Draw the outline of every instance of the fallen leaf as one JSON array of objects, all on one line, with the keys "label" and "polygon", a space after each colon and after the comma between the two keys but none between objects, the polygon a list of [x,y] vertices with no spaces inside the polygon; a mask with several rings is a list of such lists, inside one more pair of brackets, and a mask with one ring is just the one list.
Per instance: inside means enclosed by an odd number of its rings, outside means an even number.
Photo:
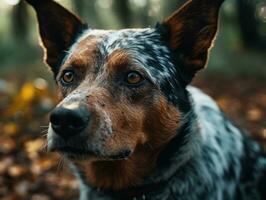
[{"label": "fallen leaf", "polygon": [[35,160],[32,164],[31,168],[31,172],[36,175],[38,175],[51,168],[54,164],[53,160],[47,159],[38,159],[40,160]]},{"label": "fallen leaf", "polygon": [[48,200],[52,199],[48,196],[43,194],[36,194],[32,196],[31,199],[32,200]]},{"label": "fallen leaf", "polygon": [[24,175],[28,172],[28,168],[25,167],[20,165],[12,165],[14,166],[10,166],[8,169],[8,174],[12,177],[19,177]]},{"label": "fallen leaf", "polygon": [[20,96],[22,101],[28,102],[32,100],[34,97],[35,92],[35,88],[33,84],[31,83],[25,83],[22,88],[21,91]]},{"label": "fallen leaf", "polygon": [[36,158],[38,156],[38,152],[42,151],[44,147],[45,143],[44,139],[34,139],[36,140],[31,140],[26,142],[25,145],[25,149],[29,157],[32,159]]},{"label": "fallen leaf", "polygon": [[257,121],[261,119],[263,114],[261,110],[257,108],[253,108],[249,110],[248,109],[247,116],[248,120],[253,121]]},{"label": "fallen leaf", "polygon": [[1,152],[5,154],[12,152],[14,149],[15,151],[16,146],[16,142],[12,139],[7,137],[2,137],[4,138],[0,138],[0,152]]},{"label": "fallen leaf", "polygon": [[23,181],[16,183],[15,187],[15,191],[18,195],[22,196],[26,196],[28,192],[31,187],[31,186],[30,182],[26,181]]},{"label": "fallen leaf", "polygon": [[13,163],[14,161],[12,157],[5,157],[7,158],[2,158],[4,159],[0,160],[0,175],[3,175],[7,170]]},{"label": "fallen leaf", "polygon": [[14,134],[18,133],[18,131],[19,129],[17,124],[12,122],[6,124],[4,124],[3,129],[4,134],[9,135],[16,135]]},{"label": "fallen leaf", "polygon": [[262,135],[266,140],[266,128],[262,129],[261,133],[262,131]]}]

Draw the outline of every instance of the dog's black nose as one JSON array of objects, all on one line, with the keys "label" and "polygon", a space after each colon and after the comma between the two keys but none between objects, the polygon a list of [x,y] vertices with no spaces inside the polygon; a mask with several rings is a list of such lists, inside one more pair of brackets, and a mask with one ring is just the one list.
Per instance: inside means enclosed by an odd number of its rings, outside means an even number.
[{"label": "dog's black nose", "polygon": [[54,131],[59,135],[65,139],[67,139],[79,133],[84,130],[87,126],[89,121],[89,117],[90,117],[88,109],[84,106],[72,105],[62,106],[64,105],[57,107],[51,112],[50,119],[51,125]]}]

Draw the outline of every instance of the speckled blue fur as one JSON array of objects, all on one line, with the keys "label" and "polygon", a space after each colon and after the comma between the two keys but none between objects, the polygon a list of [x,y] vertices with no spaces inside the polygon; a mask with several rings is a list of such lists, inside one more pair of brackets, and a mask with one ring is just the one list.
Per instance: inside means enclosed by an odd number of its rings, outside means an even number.
[{"label": "speckled blue fur", "polygon": [[[194,141],[186,141],[187,151],[194,149],[186,161],[182,158],[187,152],[178,151],[172,154],[171,160],[168,166],[163,168],[152,177],[147,180],[147,184],[158,181],[166,180],[167,184],[158,191],[151,193],[138,196],[134,199],[171,200],[196,200],[200,199],[211,200],[265,200],[265,185],[266,159],[259,145],[242,134],[221,112],[213,100],[196,88],[188,88],[191,95],[191,99],[193,106],[193,110],[196,114],[198,127],[190,127],[187,138]],[[117,199],[107,195],[104,192],[86,187],[82,183],[81,192],[82,200],[89,199],[97,199],[101,200],[110,199]],[[181,166],[180,161],[183,162]]]},{"label": "speckled blue fur", "polygon": [[[262,200],[266,199],[265,192],[266,158],[260,146],[246,136],[231,122],[224,115],[213,100],[198,89],[191,87],[185,87],[182,73],[178,65],[178,59],[174,59],[162,38],[161,30],[157,28],[153,29],[148,29],[128,29],[117,31],[109,31],[91,30],[85,31],[78,41],[88,36],[93,35],[97,37],[101,37],[102,41],[99,46],[101,51],[102,57],[106,57],[117,49],[123,49],[129,54],[139,66],[142,66],[154,82],[161,90],[170,103],[174,104],[181,112],[182,116],[182,125],[179,131],[178,138],[174,138],[170,143],[168,147],[163,151],[159,160],[157,169],[152,176],[146,179],[144,185],[163,182],[161,189],[147,194],[142,194],[132,199],[173,200],[196,200],[200,199],[209,200]],[[74,165],[73,168],[81,182],[81,200],[94,199],[120,199],[117,197],[113,197],[104,191],[93,189],[86,185]],[[69,51],[75,48],[75,43]]]},{"label": "speckled blue fur", "polygon": [[[156,95],[150,95],[153,100],[159,96],[172,107],[180,118],[172,120],[176,125],[170,141],[160,153],[154,171],[138,186],[120,191],[103,190],[98,188],[92,188],[85,180],[87,179],[73,163],[69,163],[74,173],[80,181],[80,200],[112,200],[116,199],[151,200],[266,200],[266,156],[259,144],[248,137],[227,118],[212,99],[198,89],[188,86],[195,74],[205,66],[208,56],[208,52],[212,45],[217,31],[220,6],[224,0],[190,0],[179,10],[154,28],[111,30],[100,30],[89,28],[79,19],[67,10],[52,0],[24,0],[34,7],[37,14],[45,55],[45,60],[53,72],[58,84],[62,84],[60,72],[72,64],[66,63],[83,51],[82,59],[90,58],[89,67],[93,72],[93,81],[97,87],[102,87],[102,83],[110,85],[104,73],[108,71],[108,60],[114,51],[119,50],[135,65],[125,67],[135,67],[144,74],[150,85],[145,94],[154,89]],[[78,95],[87,100],[91,95],[86,96],[85,91],[90,85],[88,73],[83,72],[83,82],[73,81],[67,88],[61,86],[61,90],[69,93],[60,104],[65,103]],[[90,152],[98,152],[104,148],[99,143],[113,127],[109,118],[105,117],[103,121],[107,128],[99,134],[96,128],[95,141],[90,139]],[[48,149],[57,150],[54,138],[60,138],[50,122],[48,133]],[[63,146],[74,145],[64,141]],[[108,156],[107,151],[98,155]],[[131,190],[135,191],[133,195],[127,194]],[[80,139],[84,140],[81,133],[79,129]],[[78,88],[85,93],[79,94]],[[90,118],[89,109],[86,118]],[[121,118],[114,118],[115,123]],[[75,89],[76,84],[82,85]],[[73,135],[78,136],[75,130]],[[127,184],[134,185],[140,182]],[[102,97],[104,93],[98,92]],[[75,101],[81,100],[78,97]],[[110,87],[107,92],[111,92]]]},{"label": "speckled blue fur", "polygon": [[[163,167],[147,180],[146,185],[158,181],[166,181],[167,183],[159,190],[146,194],[134,197],[137,199],[168,200],[196,200],[200,199],[213,200],[265,200],[265,185],[266,159],[259,145],[242,134],[221,112],[213,100],[196,88],[189,87],[188,90],[191,96],[192,109],[196,117],[195,123],[196,127],[190,127],[187,133],[186,139],[191,141],[186,141],[183,152],[178,146],[175,148],[180,150],[173,153],[167,166]],[[81,191],[82,200],[89,199],[97,199],[101,200],[110,199],[117,199],[105,194],[103,191],[94,189],[87,187],[82,184]]]}]

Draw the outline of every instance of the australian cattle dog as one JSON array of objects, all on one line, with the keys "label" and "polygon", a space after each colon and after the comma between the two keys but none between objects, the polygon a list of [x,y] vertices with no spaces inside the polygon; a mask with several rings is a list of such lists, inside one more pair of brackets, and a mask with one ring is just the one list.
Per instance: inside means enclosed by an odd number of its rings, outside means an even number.
[{"label": "australian cattle dog", "polygon": [[82,22],[79,18],[52,0],[26,0],[36,10],[41,39],[45,54],[45,60],[52,71],[58,88],[60,101],[51,113],[48,134],[48,150],[59,152],[67,161],[80,182],[80,200],[140,199],[159,200],[266,200],[266,157],[261,147],[228,120],[211,98],[198,89],[188,86],[197,72],[206,66],[209,52],[217,33],[219,13],[223,0],[190,0],[177,11],[153,28],[110,30],[101,30],[95,29]]}]

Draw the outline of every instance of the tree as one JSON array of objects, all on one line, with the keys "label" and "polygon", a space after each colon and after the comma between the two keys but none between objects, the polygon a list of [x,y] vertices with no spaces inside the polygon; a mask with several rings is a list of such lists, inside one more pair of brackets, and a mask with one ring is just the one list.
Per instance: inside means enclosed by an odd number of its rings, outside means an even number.
[{"label": "tree", "polygon": [[131,12],[129,2],[128,0],[118,0],[114,1],[114,7],[113,5],[114,11],[118,17],[122,26],[125,27],[129,27],[131,24]]},{"label": "tree", "polygon": [[238,0],[237,3],[238,12],[238,16],[241,33],[242,39],[245,45],[246,46],[252,48],[266,48],[265,38],[259,34],[259,22],[256,18],[256,9],[258,2],[258,1]]},{"label": "tree", "polygon": [[29,18],[28,11],[26,5],[24,1],[20,1],[17,5],[14,6],[12,11],[11,13],[12,29],[12,33],[14,36],[15,40],[26,43],[28,42],[28,32],[29,28],[28,26]]},{"label": "tree", "polygon": [[102,25],[102,23],[99,18],[99,11],[98,13],[95,9],[95,5],[97,0],[72,0],[72,4],[74,8],[77,12],[79,15],[81,17],[89,23],[89,26],[96,27],[100,28]]}]

